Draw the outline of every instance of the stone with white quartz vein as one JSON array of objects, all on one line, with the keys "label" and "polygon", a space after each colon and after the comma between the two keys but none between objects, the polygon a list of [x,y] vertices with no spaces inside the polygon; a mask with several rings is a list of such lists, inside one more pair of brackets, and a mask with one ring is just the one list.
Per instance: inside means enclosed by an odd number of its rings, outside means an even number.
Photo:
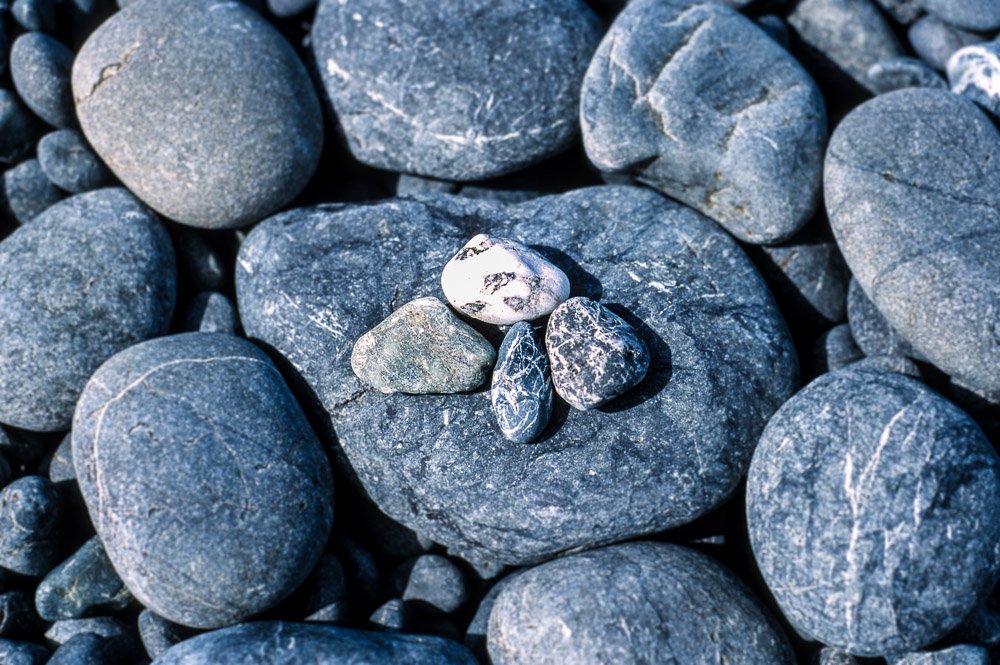
[{"label": "stone with white quartz vein", "polygon": [[955,52],[948,61],[947,73],[952,92],[967,96],[995,115],[1000,116],[1000,45],[995,41],[965,47]]}]

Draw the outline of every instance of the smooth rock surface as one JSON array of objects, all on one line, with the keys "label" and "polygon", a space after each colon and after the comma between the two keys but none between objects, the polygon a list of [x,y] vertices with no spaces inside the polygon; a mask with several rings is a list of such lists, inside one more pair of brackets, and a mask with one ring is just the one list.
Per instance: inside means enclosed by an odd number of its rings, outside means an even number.
[{"label": "smooth rock surface", "polygon": [[49,462],[48,476],[51,481],[56,484],[68,480],[75,480],[75,471],[72,460],[72,442],[71,433],[67,433],[58,446]]},{"label": "smooth rock surface", "polygon": [[80,123],[89,142],[116,175],[139,198],[166,217],[197,227],[233,228],[257,221],[288,203],[304,188],[317,166],[323,143],[322,109],[303,65],[290,45],[269,22],[241,2],[195,0],[140,0],[119,11],[92,33],[79,52],[73,66],[72,88]]},{"label": "smooth rock surface", "polygon": [[327,93],[355,159],[378,168],[450,180],[477,180],[512,172],[568,149],[578,135],[578,107],[580,82],[600,35],[600,22],[582,0],[552,0],[542,3],[525,0],[451,0],[415,3],[398,0],[321,0],[310,34],[313,53]]},{"label": "smooth rock surface", "polygon": [[971,645],[958,645],[939,650],[907,654],[893,665],[993,665],[989,652],[982,647]]},{"label": "smooth rock surface", "polygon": [[864,657],[911,651],[941,639],[986,598],[1000,574],[1000,459],[975,423],[966,414],[923,384],[899,374],[852,366],[821,376],[783,405],[767,425],[754,455],[747,482],[747,517],[751,545],[763,577],[789,622],[823,643]]},{"label": "smooth rock surface", "polygon": [[907,32],[907,37],[911,46],[920,58],[939,71],[946,71],[947,63],[952,54],[963,47],[984,42],[989,40],[987,34],[966,31],[944,22],[932,14],[928,14],[921,18],[912,25]]},{"label": "smooth rock surface", "polygon": [[674,0],[635,0],[620,13],[602,41],[588,69],[581,98],[581,119],[585,149],[590,160],[603,171],[622,171],[713,218],[740,240],[756,243],[778,242],[790,237],[804,225],[818,206],[826,122],[823,100],[814,82],[790,55],[749,19],[717,3]]},{"label": "smooth rock surface", "polygon": [[70,84],[70,72],[75,55],[64,45],[48,35],[38,32],[29,32],[21,35],[13,43],[10,54],[11,74],[15,89],[28,107],[45,122],[58,128],[72,128],[77,124]]},{"label": "smooth rock surface", "polygon": [[869,86],[877,95],[909,87],[922,87],[942,89],[947,89],[948,85],[936,71],[924,62],[915,58],[905,57],[897,57],[881,61],[871,66],[866,75]]},{"label": "smooth rock surface", "polygon": [[500,430],[508,440],[520,443],[532,442],[545,428],[551,415],[553,390],[549,362],[546,352],[530,323],[522,321],[514,325],[506,334],[498,352],[498,359],[493,371],[490,397],[494,415]]},{"label": "smooth rock surface", "polygon": [[131,600],[131,595],[112,565],[99,538],[95,536],[89,540],[67,560],[49,572],[36,589],[35,604],[40,616],[47,621],[81,618],[90,614],[111,613],[125,609]]},{"label": "smooth rock surface", "polygon": [[966,47],[955,52],[947,62],[947,74],[951,92],[969,97],[995,116],[1000,117],[1000,44],[994,41]]},{"label": "smooth rock surface", "polygon": [[73,194],[85,192],[108,185],[111,180],[111,175],[107,168],[93,152],[80,132],[73,130],[60,130],[46,135],[40,140],[37,149],[39,162],[46,176],[57,186]]},{"label": "smooth rock surface", "polygon": [[114,665],[119,662],[118,654],[115,649],[114,641],[91,633],[84,633],[75,636],[59,647],[45,665]]},{"label": "smooth rock surface", "polygon": [[429,606],[439,611],[447,613],[453,612],[460,608],[467,599],[468,591],[465,579],[458,567],[445,557],[434,554],[424,554],[415,561],[411,570],[402,596],[402,600],[422,606]]},{"label": "smooth rock surface", "polygon": [[155,216],[124,190],[116,187],[77,195],[59,203],[0,242],[0,326],[5,332],[0,338],[0,422],[29,430],[56,431],[68,429],[80,390],[99,365],[115,353],[145,339],[167,332],[176,298],[176,270],[171,241]]},{"label": "smooth rock surface", "polygon": [[[794,391],[798,364],[786,328],[762,279],[733,240],[708,219],[647,189],[597,186],[510,206],[440,195],[360,205],[332,205],[288,212],[265,221],[248,235],[237,260],[237,301],[247,334],[282,355],[301,395],[331,438],[333,426],[344,457],[371,498],[394,519],[471,560],[511,564],[538,561],[574,547],[592,546],[663,530],[690,521],[719,505],[736,489],[766,418]],[[644,383],[604,408],[581,413],[559,405],[538,443],[527,446],[511,442],[484,423],[491,410],[488,392],[442,396],[383,395],[365,387],[348,363],[353,341],[389,314],[393,305],[435,291],[440,271],[456,247],[478,231],[518,239],[543,254],[569,276],[573,296],[597,297],[637,328],[652,355]]]},{"label": "smooth rock surface", "polygon": [[65,196],[46,175],[37,159],[29,159],[14,167],[3,172],[2,177],[3,188],[2,201],[5,211],[17,224],[26,225],[47,209],[60,201]]},{"label": "smooth rock surface", "polygon": [[33,146],[38,123],[32,114],[13,91],[0,88],[0,164],[10,165],[19,163],[29,155]]},{"label": "smooth rock surface", "polygon": [[1000,3],[995,0],[916,0],[919,5],[945,22],[964,29],[985,31],[1000,28]]},{"label": "smooth rock surface", "polygon": [[407,604],[401,599],[396,598],[387,601],[373,612],[368,621],[373,629],[387,632],[398,633],[408,630],[410,623],[410,613]]},{"label": "smooth rock surface", "polygon": [[18,24],[26,30],[47,33],[51,33],[55,26],[56,20],[56,5],[55,0],[15,0],[11,8],[11,14]]},{"label": "smooth rock surface", "polygon": [[919,4],[918,0],[875,0],[878,5],[890,15],[897,23],[908,26],[921,17],[923,11]]},{"label": "smooth rock surface", "polygon": [[145,608],[139,615],[137,622],[140,637],[142,644],[150,658],[155,660],[158,656],[174,645],[184,640],[186,636],[182,628]]},{"label": "smooth rock surface", "polygon": [[812,350],[811,367],[813,374],[818,375],[838,369],[865,357],[864,352],[859,348],[854,339],[849,324],[839,324],[820,335],[815,342]]},{"label": "smooth rock surface", "polygon": [[945,372],[983,390],[1000,390],[1000,282],[995,278],[1000,270],[1000,158],[1000,134],[985,114],[966,99],[942,90],[912,88],[878,96],[852,111],[835,130],[827,154],[824,185],[826,205],[835,236],[855,277],[885,318],[916,351]]},{"label": "smooth rock surface", "polygon": [[30,475],[18,479],[6,486],[0,494],[0,567],[27,576],[40,577],[50,570],[58,559],[60,504],[60,496],[54,485],[47,478]]},{"label": "smooth rock surface", "polygon": [[189,333],[148,341],[121,352],[100,367],[82,393],[73,424],[73,457],[80,489],[108,556],[132,594],[145,606],[173,622],[209,629],[237,622],[276,605],[300,585],[319,558],[333,522],[332,483],[328,462],[301,410],[272,362],[252,343],[224,334]]},{"label": "smooth rock surface", "polygon": [[852,336],[858,346],[866,356],[888,356],[919,357],[908,341],[899,334],[888,322],[872,301],[868,297],[858,281],[852,277],[848,288],[847,307],[848,320]]},{"label": "smooth rock surface", "polygon": [[239,327],[238,315],[235,304],[224,294],[212,291],[204,291],[197,294],[188,305],[184,318],[184,330],[190,332],[219,333],[236,334]]}]

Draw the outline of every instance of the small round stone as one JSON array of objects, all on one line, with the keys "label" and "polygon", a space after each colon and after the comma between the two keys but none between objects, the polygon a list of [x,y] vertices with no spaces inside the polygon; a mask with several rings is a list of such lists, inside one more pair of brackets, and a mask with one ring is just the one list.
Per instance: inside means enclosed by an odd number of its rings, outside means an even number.
[{"label": "small round stone", "polygon": [[290,600],[301,594],[304,598],[297,609],[306,621],[334,624],[349,621],[349,597],[344,568],[336,556],[328,552],[324,552],[310,575],[297,592]]},{"label": "small round stone", "polygon": [[995,116],[1000,118],[1000,45],[996,42],[988,42],[959,49],[951,56],[947,64],[947,75],[952,92],[969,97]]},{"label": "small round stone", "polygon": [[20,162],[31,153],[38,124],[33,115],[25,106],[17,95],[9,90],[0,89],[0,164],[15,164]]},{"label": "small round stone", "polygon": [[550,313],[569,296],[570,288],[569,280],[563,272],[537,252],[514,240],[483,234],[474,236],[445,266],[441,278],[442,289],[451,305],[466,315],[490,323],[504,325],[537,319]]},{"label": "small round stone", "polygon": [[919,5],[942,20],[957,27],[969,30],[988,31],[1000,28],[1000,4],[995,0],[916,0]]},{"label": "small round stone", "polygon": [[28,576],[39,577],[49,571],[58,559],[60,503],[60,496],[54,484],[46,478],[39,476],[25,476],[7,485],[0,494],[0,567]]},{"label": "small round stone", "polygon": [[60,201],[65,196],[46,175],[37,159],[29,159],[13,168],[4,171],[2,175],[3,191],[3,203],[7,213],[17,223],[23,225],[28,224],[43,212]]},{"label": "small round stone", "polygon": [[394,633],[400,633],[409,630],[410,623],[409,608],[404,600],[396,598],[387,601],[373,612],[368,621],[373,629]]},{"label": "small round stone", "polygon": [[119,662],[119,655],[116,650],[114,641],[92,633],[83,633],[74,636],[56,649],[45,665],[114,665]]},{"label": "small round stone", "polygon": [[35,604],[39,615],[48,622],[66,619],[77,619],[91,614],[112,613],[125,609],[131,600],[131,595],[112,565],[99,538],[95,535],[67,560],[49,572],[36,589]]},{"label": "small round stone", "polygon": [[944,22],[932,14],[927,14],[914,23],[908,30],[907,35],[910,45],[920,58],[937,70],[942,71],[946,70],[947,63],[952,54],[964,47],[988,41],[990,37],[986,34],[967,31]]},{"label": "small round stone", "polygon": [[419,607],[428,606],[441,612],[449,613],[458,610],[466,601],[468,594],[465,578],[457,566],[445,557],[434,554],[426,554],[417,558],[410,571],[403,594],[402,599]]},{"label": "small round stone", "polygon": [[63,438],[49,461],[48,477],[52,482],[57,484],[64,481],[71,480],[75,480],[75,471],[72,460],[72,440],[71,433],[67,433]]},{"label": "small round stone", "polygon": [[11,50],[11,73],[16,91],[31,110],[50,125],[61,128],[71,128],[77,124],[70,84],[70,73],[74,58],[74,53],[54,38],[39,32],[27,32],[16,39]]},{"label": "small round stone", "polygon": [[129,656],[137,655],[142,652],[134,625],[127,622],[120,616],[110,615],[77,619],[60,620],[53,623],[45,633],[45,640],[47,645],[55,649],[69,642],[78,636],[91,634],[108,640],[116,651],[127,661]]},{"label": "small round stone", "polygon": [[236,334],[239,326],[238,315],[235,305],[228,297],[221,293],[210,291],[203,291],[195,296],[189,304],[184,317],[184,331],[195,332]]},{"label": "small round stone", "polygon": [[548,357],[531,324],[523,321],[515,324],[506,334],[498,352],[498,359],[492,375],[491,404],[500,430],[508,440],[520,443],[527,443],[535,439],[547,426],[552,410],[552,385]]},{"label": "small round stone", "polygon": [[849,324],[852,335],[858,346],[866,356],[890,356],[919,357],[912,347],[888,322],[872,301],[868,297],[858,281],[852,277],[849,284],[847,300],[847,311]]},{"label": "small round stone", "polygon": [[56,23],[56,5],[54,0],[15,0],[11,8],[11,14],[20,26],[26,30],[46,33],[50,33],[54,30]]},{"label": "small round stone", "polygon": [[814,374],[818,375],[838,369],[865,357],[863,351],[859,348],[854,339],[849,324],[840,324],[828,330],[818,337],[813,346],[810,364]]},{"label": "small round stone", "polygon": [[932,68],[922,61],[915,58],[905,57],[896,57],[880,61],[869,68],[866,77],[870,88],[877,94],[881,94],[909,87],[922,87],[944,89],[948,87],[943,78]]},{"label": "small round stone", "polygon": [[75,130],[60,130],[46,135],[40,140],[37,149],[39,162],[43,171],[56,186],[71,193],[81,193],[108,185],[111,180],[111,175],[107,168],[93,152],[81,133]]}]

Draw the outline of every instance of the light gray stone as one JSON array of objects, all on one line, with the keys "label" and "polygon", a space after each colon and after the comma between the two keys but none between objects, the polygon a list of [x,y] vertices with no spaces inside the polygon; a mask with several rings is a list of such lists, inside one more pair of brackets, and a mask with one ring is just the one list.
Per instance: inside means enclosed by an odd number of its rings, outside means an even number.
[{"label": "light gray stone", "polygon": [[1000,28],[1000,4],[994,0],[915,0],[919,5],[942,20],[963,29],[985,31]]},{"label": "light gray stone", "polygon": [[988,41],[988,35],[981,33],[966,31],[944,22],[932,14],[928,14],[916,21],[908,30],[907,37],[910,44],[919,57],[937,70],[942,71],[946,70],[947,63],[952,54],[963,47]]},{"label": "light gray stone", "polygon": [[968,97],[1000,119],[1000,43],[994,41],[965,47],[952,54],[947,64],[947,75],[952,92]]}]

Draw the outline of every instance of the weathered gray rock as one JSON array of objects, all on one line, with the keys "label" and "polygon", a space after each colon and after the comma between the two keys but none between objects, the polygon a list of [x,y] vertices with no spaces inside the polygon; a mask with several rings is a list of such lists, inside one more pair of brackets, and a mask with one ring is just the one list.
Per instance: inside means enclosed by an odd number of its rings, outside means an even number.
[{"label": "weathered gray rock", "polygon": [[849,324],[839,324],[820,335],[816,340],[813,346],[810,364],[813,374],[818,375],[838,369],[865,357],[865,355],[855,342]]},{"label": "weathered gray rock", "polygon": [[83,635],[95,635],[108,641],[111,649],[125,662],[133,662],[141,656],[142,648],[134,625],[130,625],[119,616],[112,615],[78,619],[61,620],[53,623],[45,633],[45,644],[53,649],[57,649]]},{"label": "weathered gray rock", "polygon": [[953,53],[964,47],[988,41],[988,36],[982,33],[966,31],[944,22],[932,14],[928,14],[921,18],[910,27],[907,33],[907,37],[911,46],[920,58],[939,71],[946,70],[948,60]]},{"label": "weathered gray rock", "polygon": [[738,578],[708,556],[682,547],[660,543],[635,542],[569,556],[529,569],[503,588],[496,600],[489,618],[488,646],[492,665],[553,665],[570,662],[579,665],[637,665],[641,663],[672,662],[700,665],[727,663],[731,665],[791,665],[795,660],[787,641],[773,619]]},{"label": "weathered gray rock", "polygon": [[92,633],[83,633],[75,636],[59,647],[45,665],[114,665],[119,662],[114,641]]},{"label": "weathered gray rock", "polygon": [[813,81],[789,54],[746,17],[716,3],[685,0],[635,0],[618,15],[589,66],[581,98],[581,119],[587,156],[602,171],[624,171],[713,218],[740,240],[756,243],[777,242],[792,236],[811,216],[818,204],[826,123],[823,100]]},{"label": "weathered gray rock", "polygon": [[68,429],[80,390],[99,365],[115,353],[145,339],[167,332],[176,298],[176,267],[170,240],[156,217],[124,190],[116,187],[77,195],[59,203],[0,242],[0,326],[5,332],[0,338],[0,422],[30,430],[55,431]]},{"label": "weathered gray rock", "polygon": [[993,0],[915,0],[919,5],[945,22],[964,29],[985,31],[1000,28],[1000,4]]},{"label": "weathered gray rock", "polygon": [[477,665],[473,655],[460,645],[437,637],[393,634],[354,630],[317,624],[300,624],[280,622],[247,623],[198,636],[174,646],[155,661],[156,665],[243,665],[251,658],[270,663],[329,665],[384,665],[388,663],[406,663],[410,665]]},{"label": "weathered gray rock", "polygon": [[401,599],[396,598],[387,601],[376,609],[368,619],[372,629],[395,633],[406,632],[409,628],[411,621],[408,605]]},{"label": "weathered gray rock", "polygon": [[201,628],[229,625],[276,605],[301,584],[321,554],[332,523],[332,484],[328,462],[305,418],[273,363],[252,343],[224,334],[189,333],[147,341],[114,356],[98,369],[82,393],[73,423],[73,457],[80,489],[111,562],[133,595],[148,608],[174,622]]},{"label": "weathered gray rock", "polygon": [[436,554],[426,554],[418,557],[410,571],[402,597],[403,600],[421,607],[428,606],[439,611],[447,613],[454,612],[464,604],[468,596],[468,591],[465,579],[458,567],[447,558]]},{"label": "weathered gray rock", "polygon": [[944,371],[984,390],[1000,390],[1000,283],[996,278],[1000,267],[1000,160],[993,158],[1000,150],[1000,135],[985,114],[966,99],[941,90],[911,88],[878,96],[852,111],[835,130],[827,154],[824,185],[826,205],[835,236],[854,275],[883,316],[916,351]]},{"label": "weathered gray rock", "polygon": [[48,572],[58,559],[60,503],[60,497],[54,485],[45,477],[29,475],[18,479],[6,486],[0,494],[0,567],[28,576],[39,577]]},{"label": "weathered gray rock", "polygon": [[1000,43],[994,41],[965,47],[955,52],[948,61],[947,66],[948,79],[952,92],[969,97],[995,116],[1000,117]]},{"label": "weathered gray rock", "polygon": [[112,565],[99,538],[95,535],[67,560],[49,572],[36,589],[35,604],[39,615],[47,621],[81,618],[90,614],[112,613],[125,609],[131,600],[131,595]]},{"label": "weathered gray rock", "polygon": [[38,644],[4,639],[0,639],[0,659],[8,665],[43,665],[48,661],[50,654],[49,650]]},{"label": "weathered gray rock", "polygon": [[191,332],[219,333],[236,334],[239,327],[238,315],[235,304],[224,294],[212,291],[204,291],[197,294],[189,304],[184,317],[184,330]]},{"label": "weathered gray rock", "polygon": [[498,352],[498,359],[492,375],[491,404],[500,430],[507,439],[520,443],[528,443],[538,437],[545,428],[551,415],[553,390],[547,354],[531,324],[525,321],[514,324],[506,334]]},{"label": "weathered gray rock", "polygon": [[861,367],[902,374],[918,380],[922,380],[920,369],[911,359],[902,356],[894,355],[873,355],[855,361],[849,364],[855,367],[861,368]]},{"label": "weathered gray rock", "polygon": [[789,622],[823,643],[865,657],[910,651],[939,640],[986,598],[1000,574],[1000,459],[969,416],[923,384],[899,374],[852,366],[821,376],[783,405],[767,425],[754,455],[747,483],[747,517],[751,544],[762,575]]},{"label": "weathered gray rock", "polygon": [[17,223],[23,225],[30,222],[47,209],[60,201],[65,196],[46,175],[37,159],[29,159],[14,167],[3,172],[2,177],[3,188],[2,201],[5,212]]},{"label": "weathered gray rock", "polygon": [[474,390],[483,384],[496,359],[496,352],[484,336],[455,316],[447,306],[434,296],[409,301],[356,341],[351,356],[351,368],[358,377],[382,393],[454,393]]},{"label": "weathered gray rock", "polygon": [[878,5],[883,9],[898,23],[902,25],[910,25],[924,14],[918,0],[875,0]]},{"label": "weathered gray rock", "polygon": [[111,182],[111,175],[107,168],[93,152],[80,132],[73,130],[60,130],[46,135],[39,141],[37,149],[39,162],[46,176],[57,186],[73,194],[80,193],[106,186]]},{"label": "weathered gray rock", "polygon": [[58,446],[49,462],[48,475],[49,479],[56,484],[68,480],[75,480],[75,471],[72,460],[72,440],[71,433],[67,433]]},{"label": "weathered gray rock", "polygon": [[128,5],[93,32],[78,53],[72,72],[72,89],[81,126],[89,142],[116,175],[139,198],[165,216],[185,224],[209,228],[232,228],[256,221],[287,204],[304,188],[317,166],[323,142],[321,108],[308,75],[293,49],[269,22],[242,3],[195,0],[141,0]]},{"label": "weathered gray rock", "polygon": [[11,8],[11,14],[18,24],[26,30],[50,33],[54,30],[56,23],[56,4],[54,0],[15,0]]},{"label": "weathered gray rock", "polygon": [[877,94],[881,94],[909,87],[922,87],[944,89],[948,87],[943,78],[932,68],[922,61],[915,58],[905,57],[896,57],[878,62],[869,68],[866,77],[870,88]]},{"label": "weathered gray rock", "polygon": [[971,645],[958,645],[939,650],[908,654],[894,663],[894,665],[991,665],[992,661],[988,651],[982,647]]},{"label": "weathered gray rock", "polygon": [[20,36],[14,41],[10,55],[11,74],[15,89],[25,103],[33,112],[50,125],[62,128],[70,128],[76,126],[76,118],[70,86],[70,72],[74,59],[74,53],[54,38],[39,32],[28,32]]},{"label": "weathered gray rock", "polygon": [[0,593],[0,636],[17,639],[34,637],[42,626],[42,622],[35,610],[30,593],[22,590],[13,590]]},{"label": "weathered gray rock", "polygon": [[540,4],[526,0],[483,0],[410,3],[399,0],[321,0],[310,34],[313,53],[327,94],[347,138],[349,149],[359,161],[380,168],[450,180],[477,180],[517,170],[567,149],[578,135],[577,118],[580,82],[600,35],[600,22],[582,0],[554,0]]},{"label": "weathered gray rock", "polygon": [[847,306],[848,320],[853,339],[866,356],[921,357],[914,350],[908,341],[895,330],[865,293],[859,282],[852,277],[848,289]]},{"label": "weathered gray rock", "polygon": [[[795,390],[797,362],[787,330],[762,279],[733,240],[708,219],[647,189],[597,186],[510,206],[441,195],[349,206],[335,205],[292,211],[265,221],[248,235],[237,261],[237,297],[246,333],[280,354],[330,440],[334,426],[339,448],[368,494],[389,516],[469,560],[506,564],[535,562],[571,548],[598,545],[686,523],[717,506],[735,490],[766,418]],[[545,256],[569,276],[573,296],[599,298],[638,330],[651,353],[650,369],[641,385],[603,408],[580,413],[559,405],[539,441],[529,446],[513,443],[485,424],[491,409],[488,392],[441,396],[384,395],[367,388],[353,373],[348,361],[354,340],[389,314],[394,305],[436,290],[439,272],[457,246],[478,231],[517,238]]]},{"label": "weathered gray rock", "polygon": [[149,657],[154,660],[165,651],[186,638],[183,627],[178,626],[149,610],[145,609],[139,614],[137,623],[141,642]]},{"label": "weathered gray rock", "polygon": [[32,114],[25,106],[17,95],[9,90],[0,89],[0,164],[10,165],[19,163],[29,155],[33,146],[38,124]]}]

